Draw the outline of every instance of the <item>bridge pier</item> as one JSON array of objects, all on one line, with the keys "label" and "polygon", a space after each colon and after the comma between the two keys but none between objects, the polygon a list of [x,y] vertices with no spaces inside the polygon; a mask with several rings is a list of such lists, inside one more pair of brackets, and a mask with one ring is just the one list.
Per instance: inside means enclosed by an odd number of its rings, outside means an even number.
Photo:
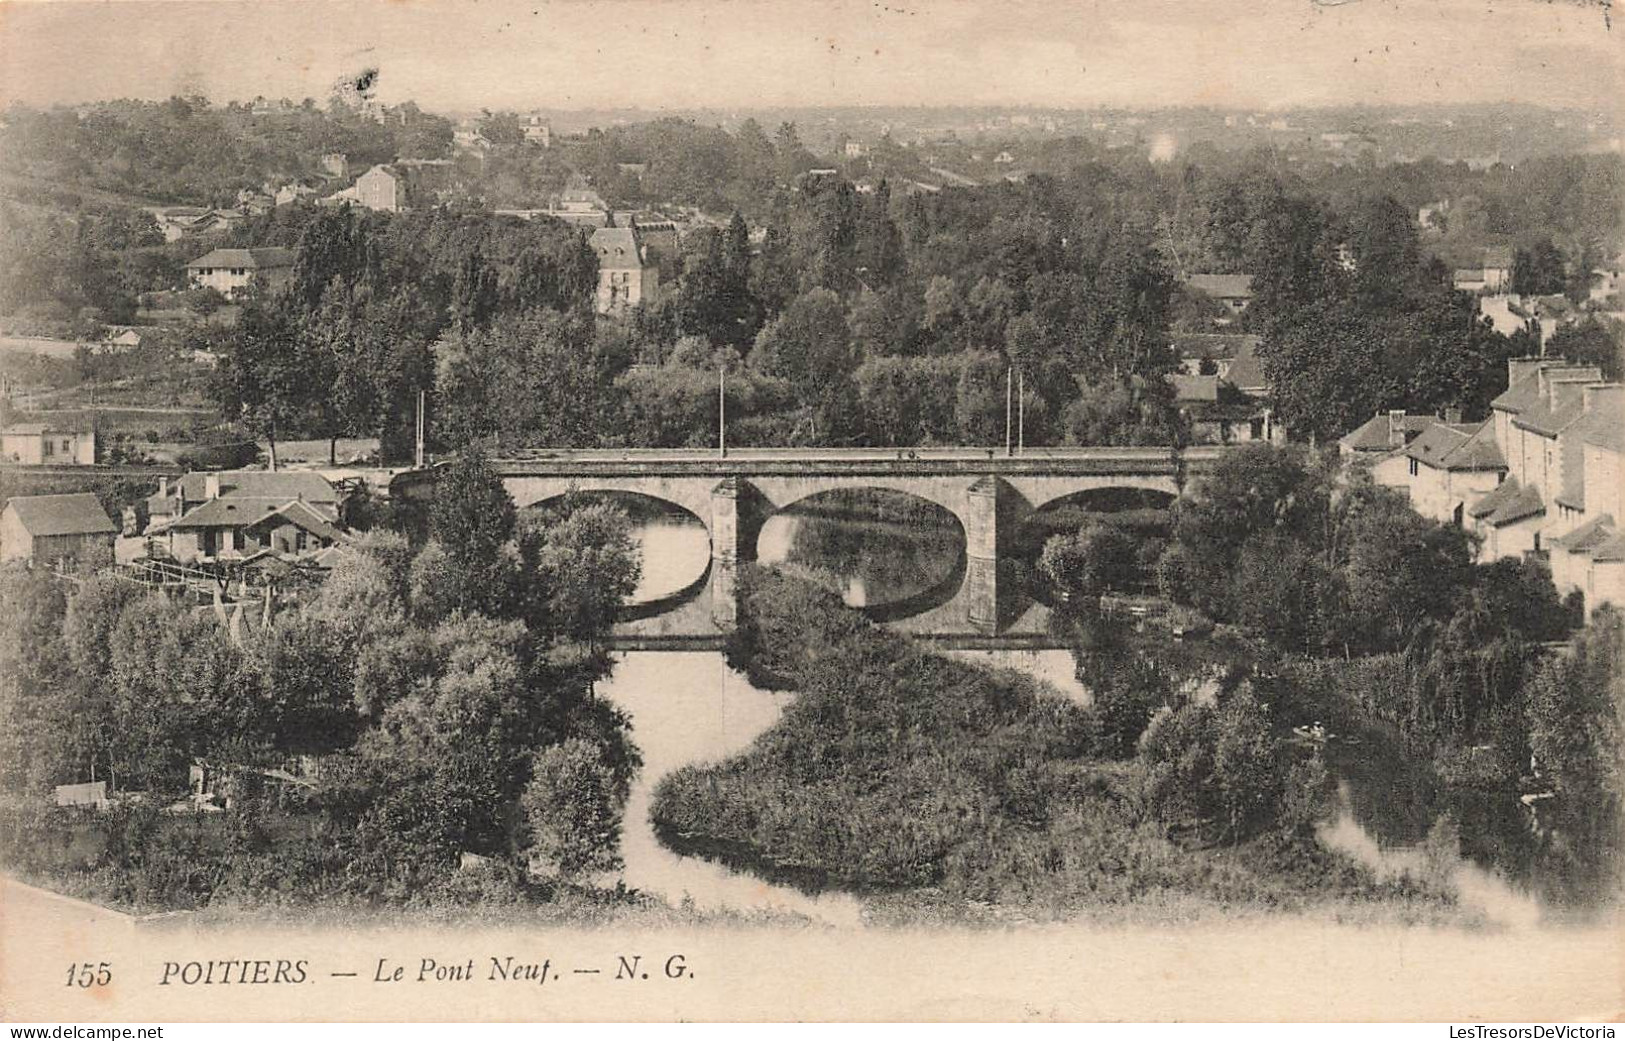
[{"label": "bridge pier", "polygon": [[966,570],[964,580],[964,592],[968,597],[968,616],[973,626],[986,634],[996,633],[999,622],[999,593],[998,570],[999,548],[999,503],[1003,482],[997,477],[989,475],[976,480],[967,491],[966,506],[962,520],[966,544]]},{"label": "bridge pier", "polygon": [[713,620],[724,633],[732,632],[738,623],[737,568],[741,553],[740,499],[747,486],[738,476],[728,476],[714,486],[711,492],[711,583]]}]

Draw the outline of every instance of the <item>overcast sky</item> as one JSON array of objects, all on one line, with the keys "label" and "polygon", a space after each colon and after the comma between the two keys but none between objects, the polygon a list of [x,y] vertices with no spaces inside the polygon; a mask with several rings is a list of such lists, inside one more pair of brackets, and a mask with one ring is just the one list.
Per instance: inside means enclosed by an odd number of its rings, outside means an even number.
[{"label": "overcast sky", "polygon": [[0,1],[0,101],[59,102],[200,92],[220,101],[258,96],[326,99],[336,78],[375,64],[381,71],[377,96],[389,103],[411,98],[430,109],[893,104],[980,104],[1057,106],[1205,104],[1236,107],[1513,100],[1558,106],[1618,107],[1625,96],[1625,11],[1609,29],[1604,6],[1579,0],[1097,0],[962,3],[669,0],[529,0],[114,0],[98,3]]}]

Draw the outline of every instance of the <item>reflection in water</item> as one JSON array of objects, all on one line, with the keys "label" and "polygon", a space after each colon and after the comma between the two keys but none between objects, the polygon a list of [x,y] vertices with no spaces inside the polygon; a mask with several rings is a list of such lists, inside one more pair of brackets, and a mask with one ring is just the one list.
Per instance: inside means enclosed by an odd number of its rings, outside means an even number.
[{"label": "reflection in water", "polygon": [[[634,651],[620,655],[610,679],[599,684],[597,692],[631,716],[632,736],[644,759],[643,769],[633,784],[625,814],[622,838],[623,878],[627,886],[664,896],[674,904],[688,897],[700,908],[742,910],[775,909],[800,913],[831,924],[852,925],[861,923],[860,903],[853,895],[832,890],[811,896],[791,887],[773,884],[715,862],[674,853],[659,843],[649,816],[652,790],[665,775],[684,765],[714,762],[744,751],[756,737],[776,721],[794,694],[757,689],[742,675],[728,667],[719,652]],[[1077,701],[1089,696],[1073,676],[1065,651],[954,651],[955,657],[1019,670],[1053,684]]]},{"label": "reflection in water", "polygon": [[710,559],[710,541],[706,528],[696,520],[685,515],[681,517],[663,517],[634,522],[633,537],[641,552],[642,568],[638,584],[628,601],[629,605],[635,606],[668,599],[693,586],[703,578]]},{"label": "reflection in water", "polygon": [[1092,704],[1093,695],[1078,677],[1076,664],[1071,651],[1063,648],[1048,649],[948,650],[947,656],[986,666],[1012,669],[1049,684],[1068,699],[1085,706]]},{"label": "reflection in water", "polygon": [[1376,873],[1379,878],[1407,877],[1417,880],[1434,879],[1452,890],[1462,905],[1481,911],[1489,921],[1517,930],[1532,929],[1541,923],[1541,908],[1534,898],[1513,888],[1505,879],[1456,854],[1452,854],[1449,863],[1431,863],[1428,854],[1419,846],[1385,846],[1355,819],[1350,798],[1349,784],[1343,780],[1338,786],[1338,810],[1334,820],[1318,829],[1318,837],[1324,845],[1351,858]]},{"label": "reflection in water", "polygon": [[[575,493],[578,499],[592,503],[608,503],[625,512],[631,524],[631,537],[640,552],[642,566],[639,581],[626,602],[626,607],[635,608],[668,600],[696,587],[705,578],[711,555],[709,534],[703,523],[691,513],[670,503],[640,493],[588,491]],[[544,512],[560,503],[560,499],[551,499],[532,507]]]},{"label": "reflection in water", "polygon": [[952,582],[956,586],[963,560],[964,537],[959,522],[943,508],[903,493],[870,489],[859,492],[828,492],[809,497],[772,516],[763,524],[757,540],[757,561],[767,565],[790,562],[835,574],[842,584],[844,600],[849,606],[877,611],[901,607],[944,590]]},{"label": "reflection in water", "polygon": [[801,913],[818,920],[846,925],[860,922],[858,900],[847,894],[831,892],[812,897],[790,887],[773,885],[720,864],[671,852],[659,843],[649,816],[653,788],[665,775],[682,766],[716,761],[745,750],[756,736],[773,724],[793,695],[760,690],[728,666],[717,652],[629,652],[618,660],[611,678],[598,686],[599,693],[631,716],[633,738],[644,758],[643,770],[633,784],[626,810],[622,836],[623,878],[629,887],[663,895],[674,904],[688,897],[700,908],[772,909]]}]

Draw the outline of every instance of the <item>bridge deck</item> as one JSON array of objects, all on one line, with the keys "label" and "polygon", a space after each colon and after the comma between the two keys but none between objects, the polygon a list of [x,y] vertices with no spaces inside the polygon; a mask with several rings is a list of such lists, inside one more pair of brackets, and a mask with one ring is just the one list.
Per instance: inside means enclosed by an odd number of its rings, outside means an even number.
[{"label": "bridge deck", "polygon": [[1224,450],[1219,446],[1201,446],[1180,451],[1167,446],[1131,447],[1030,448],[1008,456],[1002,448],[950,447],[906,449],[863,448],[845,449],[746,448],[729,450],[726,455],[702,449],[614,449],[533,451],[492,460],[492,466],[507,475],[626,474],[764,475],[821,473],[952,474],[1069,474],[1170,473],[1180,465],[1203,470]]}]

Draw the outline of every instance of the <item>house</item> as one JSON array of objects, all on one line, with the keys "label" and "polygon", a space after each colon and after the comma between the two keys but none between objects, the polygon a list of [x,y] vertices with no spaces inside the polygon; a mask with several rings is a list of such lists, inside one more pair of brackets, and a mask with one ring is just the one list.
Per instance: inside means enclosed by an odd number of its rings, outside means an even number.
[{"label": "house", "polygon": [[484,153],[490,149],[490,143],[477,129],[469,128],[457,128],[453,134],[453,146],[460,151],[467,152]]},{"label": "house", "polygon": [[109,330],[102,343],[106,348],[117,351],[128,350],[139,348],[143,341],[142,334],[135,329],[126,327],[116,332]]},{"label": "house", "polygon": [[407,187],[404,175],[388,165],[375,165],[357,179],[352,187],[354,200],[368,209],[384,212],[398,212],[409,208],[407,198]]},{"label": "house", "polygon": [[208,229],[214,223],[211,209],[203,207],[176,206],[149,209],[166,242],[174,242],[188,236],[198,234]]},{"label": "house", "polygon": [[31,422],[13,424],[0,431],[0,461],[29,465],[92,465],[96,463],[96,434],[94,428]]},{"label": "house", "polygon": [[149,543],[160,543],[172,558],[183,562],[249,558],[256,554],[301,555],[327,548],[343,537],[337,528],[338,494],[332,484],[318,474],[306,471],[244,471],[190,473],[172,482],[161,478],[159,491],[147,499]]},{"label": "house", "polygon": [[1345,460],[1356,461],[1360,460],[1373,461],[1381,456],[1405,447],[1435,422],[1435,416],[1408,414],[1403,410],[1392,410],[1387,412],[1379,412],[1372,418],[1339,439],[1340,453]]},{"label": "house", "polygon": [[1419,207],[1417,215],[1417,222],[1420,228],[1426,230],[1431,229],[1442,230],[1446,227],[1448,215],[1451,208],[1451,202],[1447,199],[1430,203]]},{"label": "house", "polygon": [[550,122],[539,114],[532,113],[527,117],[522,127],[524,138],[527,143],[535,144],[545,149],[550,147],[551,141],[551,129]]},{"label": "house", "polygon": [[863,142],[854,140],[848,140],[844,143],[843,150],[845,157],[851,159],[855,159],[865,157],[868,153],[868,148]]},{"label": "house", "polygon": [[657,264],[648,257],[635,223],[629,227],[607,227],[594,230],[588,242],[599,260],[599,280],[596,309],[601,313],[613,313],[645,303],[653,304],[658,300],[659,276]]},{"label": "house", "polygon": [[278,207],[293,204],[318,194],[317,190],[306,185],[295,182],[291,182],[277,189],[272,197],[273,205]]},{"label": "house", "polygon": [[1176,372],[1167,377],[1174,391],[1175,406],[1187,422],[1193,442],[1199,444],[1226,444],[1259,441],[1279,442],[1284,436],[1284,430],[1273,421],[1272,411],[1267,402],[1243,392],[1223,377],[1215,373],[1208,374]]},{"label": "house", "polygon": [[319,161],[319,166],[324,177],[334,180],[343,181],[349,181],[350,169],[347,153],[338,152],[321,154]]},{"label": "house", "polygon": [[1406,445],[1374,462],[1370,470],[1376,483],[1403,490],[1417,512],[1438,522],[1467,526],[1466,510],[1500,485],[1508,469],[1494,438],[1493,426],[1488,420],[1472,424],[1461,424],[1459,413],[1452,412],[1443,420],[1433,420]]},{"label": "house", "polygon": [[1241,314],[1252,300],[1252,276],[1244,274],[1220,274],[1198,273],[1186,276],[1183,280],[1185,286],[1223,305],[1233,314]]},{"label": "house", "polygon": [[609,208],[604,199],[597,193],[581,184],[572,184],[550,200],[550,209],[559,212],[591,212],[600,213],[607,212]]},{"label": "house", "polygon": [[1510,336],[1529,327],[1530,317],[1523,307],[1518,298],[1507,294],[1497,294],[1481,295],[1476,298],[1479,313],[1490,320],[1495,330],[1503,335]]},{"label": "house", "polygon": [[1222,333],[1179,333],[1174,335],[1171,344],[1178,357],[1181,370],[1190,375],[1201,374],[1204,370],[1227,379],[1229,369],[1238,357],[1252,354],[1260,340],[1257,335]]},{"label": "house", "polygon": [[[1522,555],[1549,561],[1554,584],[1562,596],[1579,595],[1590,612],[1606,601],[1625,606],[1625,562],[1618,521],[1625,513],[1625,385],[1603,382],[1598,368],[1538,357],[1508,360],[1508,388],[1491,402],[1491,417],[1478,425],[1432,420],[1415,437],[1396,430],[1396,419],[1409,419],[1393,412],[1387,424],[1396,447],[1386,455],[1373,452],[1372,477],[1381,484],[1403,490],[1421,514],[1443,522],[1462,524],[1479,536],[1481,562]],[[1346,452],[1354,441],[1375,444],[1381,415],[1344,440]]]},{"label": "house", "polygon": [[190,262],[187,267],[190,282],[196,286],[213,288],[230,298],[246,294],[255,278],[263,278],[270,287],[274,288],[286,283],[292,276],[294,252],[278,246],[241,249],[216,249]]},{"label": "house", "polygon": [[0,561],[20,560],[38,564],[73,561],[93,566],[112,564],[114,557],[113,547],[118,530],[95,495],[89,492],[51,495],[12,497],[0,513]]},{"label": "house", "polygon": [[1511,282],[1513,259],[1513,251],[1508,247],[1490,247],[1483,251],[1481,264],[1478,268],[1456,269],[1453,274],[1453,284],[1456,289],[1473,292],[1486,292],[1498,293],[1506,290]]}]

